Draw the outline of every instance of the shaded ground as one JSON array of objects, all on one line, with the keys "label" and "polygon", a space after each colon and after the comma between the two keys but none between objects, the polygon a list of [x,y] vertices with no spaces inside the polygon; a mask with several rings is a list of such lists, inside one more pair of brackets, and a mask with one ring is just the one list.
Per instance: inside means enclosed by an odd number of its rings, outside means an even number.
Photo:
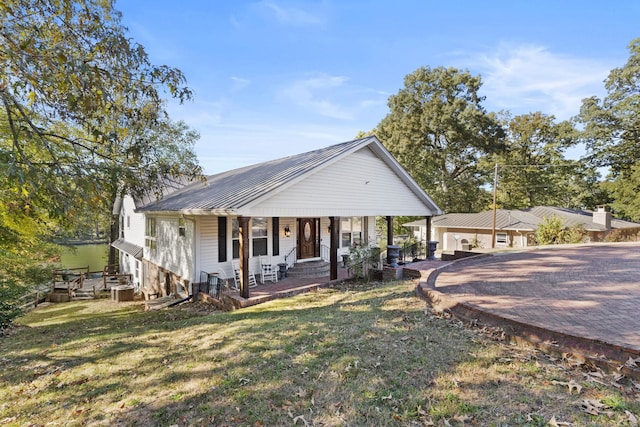
[{"label": "shaded ground", "polygon": [[19,319],[17,328],[0,340],[0,426],[84,425],[99,426],[378,426],[543,426],[547,425],[600,426],[636,425],[640,407],[640,384],[567,360],[555,359],[530,348],[521,348],[493,340],[493,330],[469,330],[457,321],[434,316],[414,294],[416,281],[384,283],[349,283],[228,313],[208,312],[204,306],[145,312],[140,302],[118,304],[106,299],[42,306]]}]

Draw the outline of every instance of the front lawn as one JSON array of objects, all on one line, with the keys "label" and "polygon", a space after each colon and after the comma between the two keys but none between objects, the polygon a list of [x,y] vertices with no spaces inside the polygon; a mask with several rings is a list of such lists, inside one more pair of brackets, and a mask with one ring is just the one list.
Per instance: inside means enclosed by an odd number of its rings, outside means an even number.
[{"label": "front lawn", "polygon": [[485,426],[604,425],[634,425],[640,415],[640,386],[634,382],[544,355],[534,350],[504,344],[491,337],[500,334],[466,328],[458,322],[433,316],[424,302],[414,296],[415,282],[348,284],[228,313],[208,311],[201,302],[167,310],[146,312],[140,303],[115,303],[105,299],[43,306],[18,319],[16,328],[0,340],[0,425],[185,426],[382,426],[469,425]]}]

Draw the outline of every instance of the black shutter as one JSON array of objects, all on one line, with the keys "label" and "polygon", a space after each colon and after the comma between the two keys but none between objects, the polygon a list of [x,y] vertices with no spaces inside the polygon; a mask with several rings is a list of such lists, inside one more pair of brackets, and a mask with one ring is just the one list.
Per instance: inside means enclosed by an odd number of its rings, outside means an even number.
[{"label": "black shutter", "polygon": [[274,217],[273,219],[272,217],[272,254],[275,256],[279,255],[279,219],[278,217]]},{"label": "black shutter", "polygon": [[227,262],[227,217],[222,217],[218,217],[218,262]]}]

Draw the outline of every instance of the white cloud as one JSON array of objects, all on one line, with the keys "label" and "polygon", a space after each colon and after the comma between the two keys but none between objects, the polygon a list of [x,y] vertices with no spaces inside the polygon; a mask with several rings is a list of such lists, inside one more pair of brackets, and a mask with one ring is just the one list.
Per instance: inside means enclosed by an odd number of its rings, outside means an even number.
[{"label": "white cloud", "polygon": [[229,79],[231,79],[232,83],[231,91],[234,92],[239,91],[250,85],[251,81],[251,80],[246,79],[239,77],[233,76]]},{"label": "white cloud", "polygon": [[282,95],[295,104],[323,116],[345,120],[351,120],[354,116],[354,111],[343,107],[332,101],[330,99],[336,89],[340,89],[348,80],[345,76],[333,76],[325,74],[321,74],[310,78],[297,80],[294,81],[282,91]]},{"label": "white cloud", "polygon": [[350,79],[344,76],[335,76],[324,73],[320,73],[291,81],[279,90],[279,97],[310,113],[333,119],[352,121],[362,119],[371,114],[384,114],[388,94],[380,91],[365,88],[350,84]]},{"label": "white cloud", "polygon": [[511,110],[515,115],[536,111],[540,111],[546,114],[552,114],[562,121],[578,114],[582,99],[603,93],[603,82],[612,67],[597,60],[553,53],[544,47],[535,45],[501,45],[496,51],[477,54],[471,58],[475,69],[479,69],[483,80],[481,91],[486,97],[486,103],[501,109]]},{"label": "white cloud", "polygon": [[266,10],[275,17],[278,22],[285,25],[299,26],[320,25],[324,23],[323,17],[319,14],[315,13],[295,7],[287,7],[277,4],[272,1],[261,1],[258,5]]}]

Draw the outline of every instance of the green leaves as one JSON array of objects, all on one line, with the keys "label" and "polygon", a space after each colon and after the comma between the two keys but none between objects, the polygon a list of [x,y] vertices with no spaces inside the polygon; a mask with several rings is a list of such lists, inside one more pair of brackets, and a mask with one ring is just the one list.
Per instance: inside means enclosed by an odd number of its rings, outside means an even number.
[{"label": "green leaves", "polygon": [[583,161],[565,159],[565,150],[577,144],[576,131],[569,122],[556,123],[554,117],[537,112],[513,117],[506,113],[502,114],[502,124],[506,131],[506,150],[492,157],[492,162],[497,163],[499,168],[498,191],[498,204],[505,209],[525,209],[530,207],[543,205],[568,207],[573,208],[592,205],[590,197],[594,194],[594,184],[597,179],[597,172]]},{"label": "green leaves", "polygon": [[[111,0],[4,0],[0,6],[0,137],[0,169],[6,179],[0,182],[0,206],[7,209],[0,227],[19,237],[12,241],[12,250],[20,251],[30,246],[25,243],[36,235],[42,244],[58,228],[84,223],[81,218],[96,218],[109,213],[117,192],[130,190],[137,194],[159,187],[167,177],[196,176],[201,172],[192,148],[198,135],[182,123],[171,122],[165,110],[164,96],[171,96],[182,102],[190,99],[192,94],[181,71],[166,65],[152,65],[144,48],[130,39]],[[40,225],[32,228],[39,233],[29,234],[28,221]]]},{"label": "green leaves", "polygon": [[[69,0],[58,2],[43,0],[9,0],[0,11],[0,19],[4,24],[0,39],[1,84],[4,89],[0,92],[11,137],[3,147],[13,147],[9,152],[15,170],[49,185],[48,194],[65,193],[60,189],[81,186],[91,180],[103,181],[110,169],[119,169],[130,152],[128,138],[141,137],[152,127],[166,118],[162,96],[168,94],[182,101],[190,99],[192,95],[180,70],[164,65],[151,64],[144,48],[128,38],[111,1],[93,0]],[[64,215],[68,201],[53,198],[50,213]],[[142,161],[147,152],[141,151],[137,158]],[[138,168],[134,162],[128,162],[129,168]]]},{"label": "green leaves", "polygon": [[389,98],[390,113],[380,122],[375,132],[387,147],[426,191],[446,211],[472,212],[480,210],[488,203],[488,196],[481,188],[487,181],[487,175],[479,166],[480,159],[490,153],[502,150],[503,131],[494,116],[486,112],[481,104],[484,98],[477,94],[481,84],[481,77],[453,68],[436,68],[422,67],[405,77],[405,87]]},{"label": "green leaves", "polygon": [[592,97],[584,100],[577,121],[585,127],[581,137],[590,152],[589,160],[595,165],[609,168],[611,182],[605,184],[612,192],[616,213],[621,216],[634,220],[640,220],[639,202],[637,195],[640,184],[640,175],[636,172],[640,161],[640,39],[635,39],[628,45],[630,56],[624,67],[613,69],[605,82],[606,96],[602,99]]}]

